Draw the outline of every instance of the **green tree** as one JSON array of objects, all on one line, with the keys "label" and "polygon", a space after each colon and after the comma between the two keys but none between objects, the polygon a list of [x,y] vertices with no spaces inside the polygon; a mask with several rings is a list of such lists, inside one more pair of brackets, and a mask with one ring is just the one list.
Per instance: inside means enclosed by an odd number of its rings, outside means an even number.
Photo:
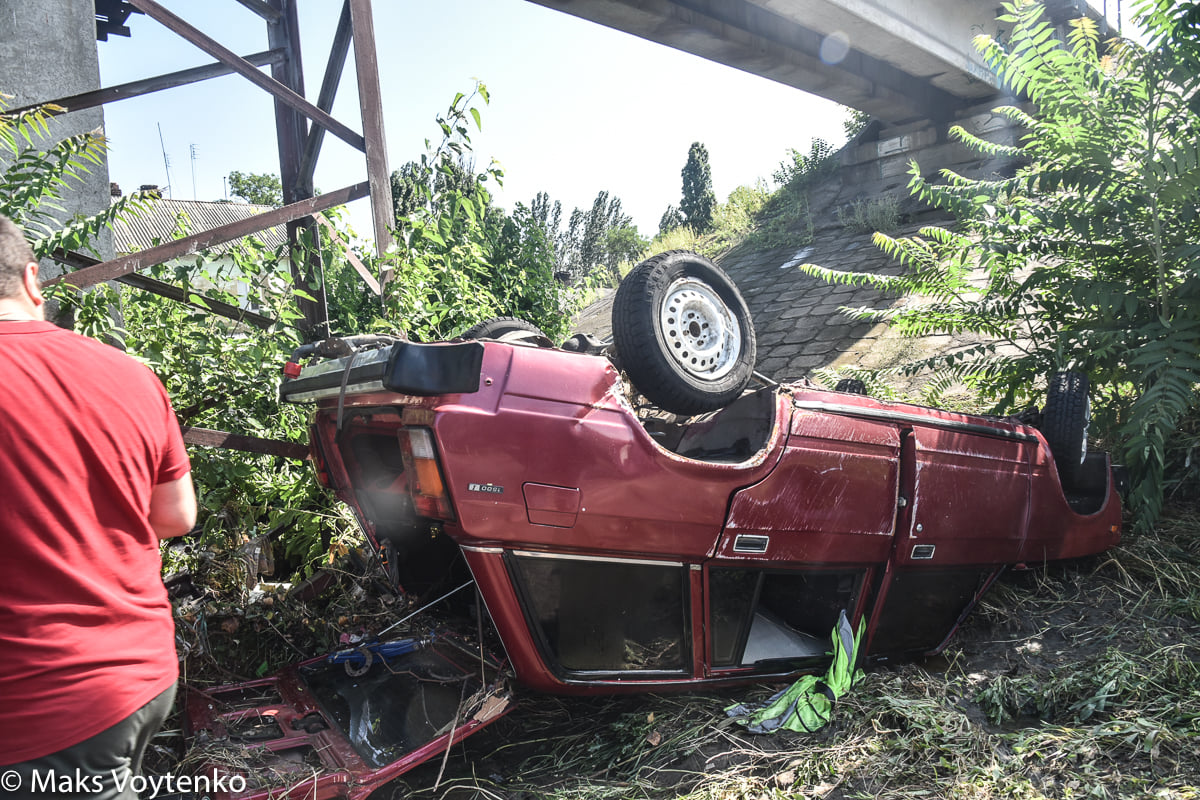
[{"label": "green tree", "polygon": [[269,173],[255,173],[243,172],[234,170],[228,176],[229,191],[234,195],[241,198],[252,204],[273,206],[277,207],[283,205],[283,195],[281,181],[277,175]]},{"label": "green tree", "polygon": [[813,138],[810,143],[809,153],[805,154],[793,148],[787,149],[788,157],[773,174],[773,178],[781,187],[794,191],[802,191],[832,174],[838,166],[837,152],[830,143],[820,138]]},{"label": "green tree", "polygon": [[685,223],[698,233],[702,233],[710,227],[716,200],[712,185],[712,180],[708,152],[705,146],[699,142],[694,142],[690,147],[686,164],[682,170],[682,196],[679,208]]},{"label": "green tree", "polygon": [[677,207],[673,205],[669,205],[661,217],[659,222],[658,233],[661,236],[684,225],[684,220],[682,215]]},{"label": "green tree", "polygon": [[605,191],[599,191],[589,211],[576,208],[570,216],[567,228],[559,241],[560,266],[574,280],[599,274],[604,282],[614,285],[620,281],[619,264],[636,258],[647,246],[648,241],[640,235],[630,216],[624,213],[621,200]]},{"label": "green tree", "polygon": [[552,202],[547,192],[539,192],[531,202],[529,206],[531,216],[553,248],[559,271],[565,272],[565,266],[567,246],[566,234],[562,229],[562,216],[563,208],[561,202],[556,200]]},{"label": "green tree", "polygon": [[400,178],[413,194],[406,215],[397,218],[398,246],[390,264],[394,272],[384,304],[386,319],[403,320],[408,334],[418,340],[445,338],[489,317],[512,315],[524,317],[555,338],[566,332],[573,296],[556,278],[557,265],[553,242],[529,208],[520,205],[511,217],[493,205],[489,185],[502,182],[503,173],[495,162],[477,172],[471,155],[470,126],[480,129],[481,115],[475,101],[490,102],[485,84],[479,83],[472,94],[457,93],[446,113],[436,119],[444,137],[439,144],[403,170]]},{"label": "green tree", "polygon": [[582,231],[579,243],[578,254],[581,274],[598,266],[607,266],[605,248],[606,234],[615,219],[620,220],[620,200],[615,198],[610,199],[608,191],[600,191],[594,201],[591,211],[584,215]]},{"label": "green tree", "polygon": [[460,156],[457,160],[449,160],[438,169],[431,172],[419,161],[408,162],[392,173],[390,177],[395,217],[399,222],[409,217],[422,205],[442,202],[456,193],[472,193],[481,177],[476,174],[473,160]]},{"label": "green tree", "polygon": [[992,144],[956,127],[950,133],[985,156],[1011,158],[1019,166],[1012,177],[977,181],[944,171],[942,185],[927,182],[914,162],[910,187],[917,196],[955,214],[955,228],[928,227],[912,238],[892,238],[876,233],[875,242],[909,267],[897,278],[812,269],[835,281],[870,284],[923,299],[886,310],[856,310],[858,317],[887,320],[905,334],[975,333],[986,342],[909,365],[911,371],[933,367],[941,381],[965,380],[997,399],[999,409],[1012,409],[1045,374],[1073,369],[1090,374],[1100,424],[1119,440],[1135,481],[1131,498],[1143,527],[1154,520],[1162,507],[1164,472],[1177,425],[1194,400],[1200,373],[1200,209],[1200,4],[1152,0],[1140,4],[1140,21],[1152,36],[1148,48],[1126,40],[1102,43],[1094,21],[1073,21],[1067,43],[1058,42],[1039,2],[1008,2],[1000,22],[1011,31],[1004,41],[981,35],[976,43],[1004,84],[1033,103],[1033,113],[1012,105],[995,110],[1027,130],[1014,147]]},{"label": "green tree", "polygon": [[414,213],[421,204],[423,195],[418,189],[421,172],[419,162],[412,161],[405,164],[393,171],[390,177],[390,184],[392,193],[394,218],[398,220],[406,219]]},{"label": "green tree", "polygon": [[852,140],[870,124],[871,118],[869,114],[860,110],[854,109],[847,109],[848,113],[846,118],[842,122],[843,130],[846,136],[847,140]]}]

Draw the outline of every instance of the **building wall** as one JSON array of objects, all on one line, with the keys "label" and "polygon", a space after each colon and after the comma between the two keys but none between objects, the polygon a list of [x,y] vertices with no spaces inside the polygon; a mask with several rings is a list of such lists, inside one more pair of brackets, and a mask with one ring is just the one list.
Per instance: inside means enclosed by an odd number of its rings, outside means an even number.
[{"label": "building wall", "polygon": [[[0,0],[0,92],[13,97],[7,102],[10,109],[101,88],[95,34],[94,0]],[[93,168],[82,185],[68,196],[63,204],[69,215],[97,213],[109,204],[109,179],[107,165]],[[101,107],[62,115],[53,121],[51,142],[85,131],[103,130],[104,120]],[[105,234],[96,246],[103,259],[111,258],[113,254],[111,235]],[[50,277],[62,273],[59,265],[47,263],[42,266],[43,276]]]}]

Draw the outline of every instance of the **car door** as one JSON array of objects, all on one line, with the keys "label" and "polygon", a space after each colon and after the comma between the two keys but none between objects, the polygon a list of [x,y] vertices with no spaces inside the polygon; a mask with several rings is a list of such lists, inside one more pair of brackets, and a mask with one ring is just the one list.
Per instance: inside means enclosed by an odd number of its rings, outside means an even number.
[{"label": "car door", "polygon": [[883,578],[868,632],[868,652],[875,656],[939,651],[1005,564],[1017,561],[1028,529],[1031,472],[1039,444],[1036,436],[1013,425],[986,426],[964,417],[930,410],[927,422],[915,422],[903,429],[901,493],[902,501],[894,555]]},{"label": "car door", "polygon": [[855,622],[864,612],[868,596],[892,553],[900,479],[900,433],[897,424],[815,409],[796,409],[779,465],[766,479],[735,494],[715,557],[705,564],[705,655],[711,675],[750,670],[771,672],[808,667],[827,659],[830,633],[843,609]]}]

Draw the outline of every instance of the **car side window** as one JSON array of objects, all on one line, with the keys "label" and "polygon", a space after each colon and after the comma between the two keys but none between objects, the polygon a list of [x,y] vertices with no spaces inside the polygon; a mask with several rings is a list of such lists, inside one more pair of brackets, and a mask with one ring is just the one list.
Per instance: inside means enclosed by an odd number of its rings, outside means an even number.
[{"label": "car side window", "polygon": [[866,571],[773,571],[743,568],[715,567],[709,570],[708,582],[712,659],[713,667],[749,666],[762,662],[819,658],[824,657],[830,649],[830,634],[841,610],[853,614]]},{"label": "car side window", "polygon": [[682,564],[621,560],[599,560],[514,553],[509,563],[520,588],[525,612],[547,658],[563,672],[683,671],[689,663],[687,572]]}]

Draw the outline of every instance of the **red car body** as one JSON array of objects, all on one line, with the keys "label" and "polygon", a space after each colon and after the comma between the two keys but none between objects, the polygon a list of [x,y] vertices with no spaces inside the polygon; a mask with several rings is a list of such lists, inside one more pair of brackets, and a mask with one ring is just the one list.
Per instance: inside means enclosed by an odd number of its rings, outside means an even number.
[{"label": "red car body", "polygon": [[282,797],[362,800],[376,789],[494,721],[510,709],[511,694],[491,663],[481,669],[477,655],[452,638],[402,642],[386,659],[379,655],[364,663],[365,649],[355,648],[293,665],[274,675],[250,682],[204,690],[188,686],[184,696],[185,723],[191,746],[188,758],[192,774],[176,780],[185,796],[249,800],[269,800]]},{"label": "red car body", "polygon": [[[1107,454],[1093,452],[1074,470],[1067,490],[1040,430],[1017,421],[961,414],[791,384],[749,392],[717,412],[683,421],[634,413],[622,375],[605,356],[491,340],[424,344],[367,338],[318,346],[329,357],[306,366],[290,363],[280,395],[288,402],[316,402],[310,444],[319,479],[351,507],[394,584],[418,603],[441,599],[474,582],[507,658],[499,664],[443,635],[371,644],[379,658],[351,649],[248,684],[187,693],[187,726],[201,774],[246,783],[213,797],[361,797],[498,717],[510,707],[505,675],[539,691],[582,694],[660,690],[786,677],[828,668],[830,633],[841,612],[865,629],[863,652],[868,660],[938,651],[1003,568],[1094,554],[1118,543],[1121,511]],[[234,766],[203,758],[207,748],[255,753]],[[276,782],[251,781],[252,774],[278,776]]]},{"label": "red car body", "polygon": [[1007,566],[1089,555],[1119,541],[1120,505],[1106,453],[1089,454],[1084,479],[1065,493],[1046,441],[1036,428],[1015,421],[955,413],[797,385],[762,389],[701,420],[680,425],[638,418],[613,363],[601,356],[495,341],[425,344],[401,342],[306,368],[282,386],[284,400],[317,402],[311,446],[323,480],[355,511],[373,547],[382,553],[402,588],[428,596],[440,588],[460,557],[475,581],[519,682],[548,692],[589,693],[695,686],[824,668],[827,638],[840,610],[866,625],[865,654],[871,658],[938,651],[988,585]]}]

